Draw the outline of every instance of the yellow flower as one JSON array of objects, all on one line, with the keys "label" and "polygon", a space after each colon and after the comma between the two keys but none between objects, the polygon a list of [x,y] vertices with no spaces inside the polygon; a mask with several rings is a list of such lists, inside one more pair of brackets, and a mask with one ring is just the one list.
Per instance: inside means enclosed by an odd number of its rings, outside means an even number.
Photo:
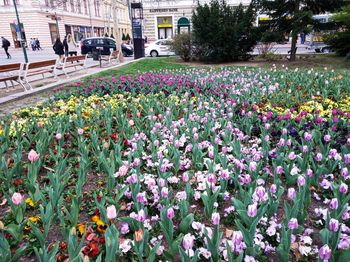
[{"label": "yellow flower", "polygon": [[34,208],[35,206],[35,205],[34,201],[30,198],[26,198],[25,203],[29,205],[30,207]]},{"label": "yellow flower", "polygon": [[99,216],[95,215],[96,216],[93,216],[91,220],[96,223],[100,220]]}]

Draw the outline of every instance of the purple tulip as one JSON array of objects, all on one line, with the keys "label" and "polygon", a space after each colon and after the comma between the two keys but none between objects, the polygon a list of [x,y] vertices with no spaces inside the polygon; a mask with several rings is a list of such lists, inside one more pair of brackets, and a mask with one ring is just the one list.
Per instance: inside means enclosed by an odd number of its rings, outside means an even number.
[{"label": "purple tulip", "polygon": [[166,216],[167,214],[167,218],[172,219],[174,218],[174,211],[172,207],[168,209],[167,208]]},{"label": "purple tulip", "polygon": [[327,134],[324,136],[324,141],[326,142],[330,142],[331,140],[331,136]]},{"label": "purple tulip", "polygon": [[348,187],[345,183],[341,183],[341,185],[339,187],[339,192],[343,194],[346,194],[348,191]]},{"label": "purple tulip", "polygon": [[311,169],[307,169],[306,174],[307,177],[312,177],[313,175],[313,171]]},{"label": "purple tulip", "polygon": [[288,223],[288,228],[292,230],[297,229],[298,227],[298,222],[296,218],[291,218]]},{"label": "purple tulip", "polygon": [[289,200],[294,200],[296,196],[296,192],[294,188],[288,188],[288,191],[287,196]]},{"label": "purple tulip", "polygon": [[332,198],[329,204],[330,209],[336,210],[337,208],[338,210],[338,199],[337,198],[333,198],[333,200]]},{"label": "purple tulip", "polygon": [[282,174],[284,171],[282,166],[277,166],[276,171],[277,174]]},{"label": "purple tulip", "polygon": [[136,220],[140,222],[144,222],[146,219],[146,215],[144,211],[145,210],[140,210],[137,215],[136,218]]},{"label": "purple tulip", "polygon": [[194,241],[195,237],[189,233],[187,234],[183,237],[183,239],[182,244],[184,249],[187,250],[188,250],[192,249],[194,245]]},{"label": "purple tulip", "polygon": [[335,219],[331,218],[329,222],[329,229],[334,232],[337,232],[339,228],[339,221]]},{"label": "purple tulip", "polygon": [[299,176],[297,180],[298,186],[300,187],[304,186],[306,181],[305,182],[305,178],[303,176]]},{"label": "purple tulip", "polygon": [[307,132],[304,133],[304,138],[306,141],[310,141],[312,138],[312,134]]},{"label": "purple tulip", "polygon": [[319,256],[321,260],[326,261],[330,259],[331,257],[331,250],[327,244],[323,246],[319,249]]},{"label": "purple tulip", "polygon": [[270,191],[273,195],[274,194],[277,192],[277,188],[276,184],[272,184],[270,187]]},{"label": "purple tulip", "polygon": [[211,218],[213,225],[219,225],[220,223],[220,214],[216,212],[212,214]]},{"label": "purple tulip", "polygon": [[120,232],[121,230],[121,234],[125,235],[126,234],[129,232],[129,228],[128,223],[124,222],[121,224]]},{"label": "purple tulip", "polygon": [[257,214],[257,205],[255,204],[250,204],[252,205],[248,205],[247,214],[249,217],[255,217]]},{"label": "purple tulip", "polygon": [[319,162],[322,161],[323,156],[322,155],[321,153],[317,153],[315,157],[315,160]]}]

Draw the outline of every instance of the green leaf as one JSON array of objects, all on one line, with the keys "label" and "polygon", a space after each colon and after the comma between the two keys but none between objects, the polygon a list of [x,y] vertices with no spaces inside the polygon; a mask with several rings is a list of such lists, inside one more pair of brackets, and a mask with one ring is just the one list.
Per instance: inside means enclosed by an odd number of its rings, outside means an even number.
[{"label": "green leaf", "polygon": [[181,222],[179,226],[179,229],[181,233],[186,233],[191,225],[194,219],[194,215],[192,214],[188,214]]}]

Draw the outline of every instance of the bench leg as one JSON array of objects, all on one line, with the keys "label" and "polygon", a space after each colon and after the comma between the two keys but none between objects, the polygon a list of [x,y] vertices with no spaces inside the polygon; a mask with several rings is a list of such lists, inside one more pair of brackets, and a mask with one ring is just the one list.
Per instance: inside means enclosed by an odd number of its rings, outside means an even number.
[{"label": "bench leg", "polygon": [[22,86],[25,91],[28,91],[23,82],[20,78],[18,81],[21,86]]},{"label": "bench leg", "polygon": [[[23,79],[25,80],[25,83],[29,88],[31,91],[33,89],[29,82],[27,78]],[[28,90],[28,89],[27,88],[27,90]]]}]

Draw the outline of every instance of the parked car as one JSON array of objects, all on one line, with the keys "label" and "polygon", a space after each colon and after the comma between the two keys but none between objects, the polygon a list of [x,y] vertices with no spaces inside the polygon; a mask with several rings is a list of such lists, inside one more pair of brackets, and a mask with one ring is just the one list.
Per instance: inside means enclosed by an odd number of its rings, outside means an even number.
[{"label": "parked car", "polygon": [[164,41],[163,39],[154,42],[145,47],[145,56],[157,57],[158,56],[166,56],[175,55],[175,53],[172,49],[171,51],[171,40],[165,39]]},{"label": "parked car", "polygon": [[314,43],[313,45],[309,45],[305,48],[309,50],[313,50],[317,53],[332,53],[335,51],[330,48],[330,47],[323,43]]},{"label": "parked car", "polygon": [[[82,39],[81,44],[81,52],[83,55],[86,54],[92,54],[93,50],[95,50],[101,48],[101,55],[109,55],[111,50],[116,50],[116,42],[114,39],[106,37],[94,37],[90,38]],[[133,54],[133,50],[132,46],[127,45],[123,43],[121,45],[121,49],[124,56],[132,56]]]}]

